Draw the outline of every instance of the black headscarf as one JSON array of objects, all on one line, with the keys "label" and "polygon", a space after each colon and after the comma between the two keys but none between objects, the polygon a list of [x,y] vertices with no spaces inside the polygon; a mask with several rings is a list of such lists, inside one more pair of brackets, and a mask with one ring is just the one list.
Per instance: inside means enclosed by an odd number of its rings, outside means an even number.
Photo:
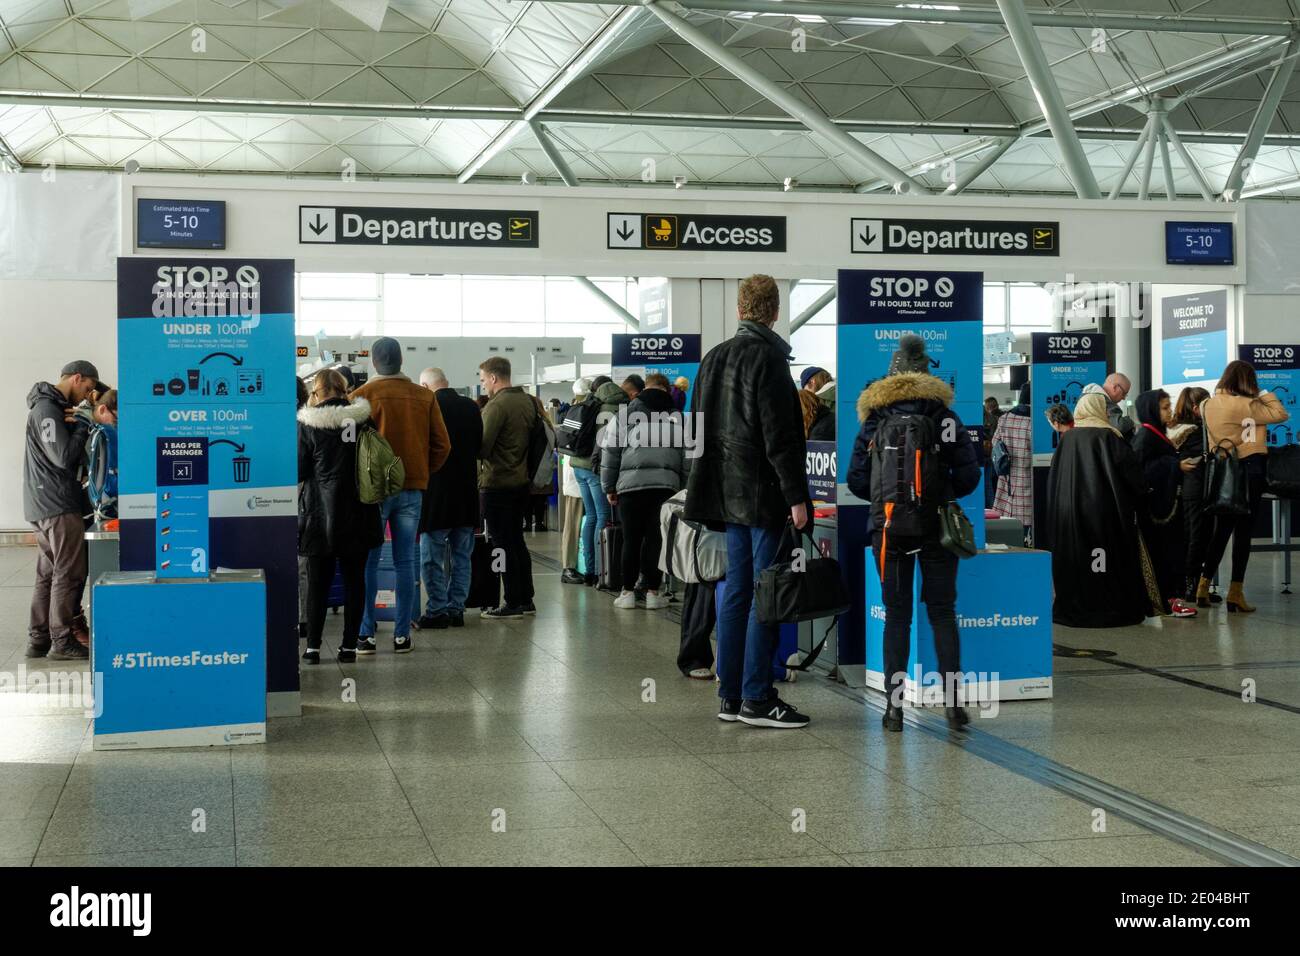
[{"label": "black headscarf", "polygon": [[1161,401],[1170,398],[1164,390],[1157,389],[1144,392],[1139,395],[1135,401],[1135,406],[1140,424],[1149,426],[1161,435],[1166,435],[1167,429],[1160,413],[1160,407]]}]

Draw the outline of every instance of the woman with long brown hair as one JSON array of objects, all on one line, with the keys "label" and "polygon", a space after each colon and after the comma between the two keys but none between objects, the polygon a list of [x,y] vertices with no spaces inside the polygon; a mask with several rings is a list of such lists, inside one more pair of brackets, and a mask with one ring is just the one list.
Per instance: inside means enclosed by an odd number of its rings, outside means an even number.
[{"label": "woman with long brown hair", "polygon": [[1233,540],[1230,586],[1226,601],[1228,612],[1250,612],[1256,609],[1245,601],[1243,587],[1244,576],[1250,555],[1252,529],[1262,507],[1267,449],[1267,426],[1286,421],[1289,417],[1280,400],[1269,392],[1260,390],[1254,366],[1238,360],[1229,363],[1216,386],[1214,395],[1203,403],[1202,413],[1207,429],[1211,454],[1221,446],[1233,446],[1246,467],[1250,513],[1244,516],[1217,516],[1201,582],[1208,583],[1223,559],[1229,537]]}]

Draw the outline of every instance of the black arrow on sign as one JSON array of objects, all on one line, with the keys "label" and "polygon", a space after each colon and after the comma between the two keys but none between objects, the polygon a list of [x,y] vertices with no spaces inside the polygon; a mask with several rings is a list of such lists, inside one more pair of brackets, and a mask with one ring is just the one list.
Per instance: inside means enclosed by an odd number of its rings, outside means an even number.
[{"label": "black arrow on sign", "polygon": [[206,356],[199,361],[200,366],[210,359],[215,357],[222,356],[229,358],[237,366],[241,366],[243,363],[243,359],[224,352],[217,352]]},{"label": "black arrow on sign", "polygon": [[630,238],[634,231],[630,226],[630,224],[625,221],[616,231],[616,235],[621,239],[625,241]]},{"label": "black arrow on sign", "polygon": [[235,448],[236,452],[242,454],[245,450],[246,446],[230,440],[222,439],[209,441],[209,448],[219,444],[228,444]]},{"label": "black arrow on sign", "polygon": [[866,245],[870,245],[875,242],[876,238],[869,228],[868,226],[865,233],[859,235],[859,239]]},{"label": "black arrow on sign", "polygon": [[322,221],[319,211],[316,215],[314,222],[308,223],[309,227],[315,235],[320,236],[330,225],[328,222]]}]

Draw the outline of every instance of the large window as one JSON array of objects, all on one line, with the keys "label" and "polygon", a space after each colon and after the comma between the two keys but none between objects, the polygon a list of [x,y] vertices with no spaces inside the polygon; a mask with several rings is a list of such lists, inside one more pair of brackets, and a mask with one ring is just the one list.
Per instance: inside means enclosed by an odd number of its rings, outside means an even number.
[{"label": "large window", "polygon": [[[297,332],[303,335],[340,335],[433,337],[437,336],[513,338],[523,336],[583,337],[586,352],[609,353],[612,333],[628,331],[627,325],[589,291],[570,277],[302,273],[298,282]],[[636,278],[594,278],[595,285],[635,316],[639,301]]]}]

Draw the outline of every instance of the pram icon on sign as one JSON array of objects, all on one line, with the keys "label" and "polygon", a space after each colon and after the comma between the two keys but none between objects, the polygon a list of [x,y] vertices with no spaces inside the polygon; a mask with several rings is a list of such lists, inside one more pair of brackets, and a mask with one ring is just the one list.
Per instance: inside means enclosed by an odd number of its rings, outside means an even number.
[{"label": "pram icon on sign", "polygon": [[646,217],[645,226],[646,244],[648,248],[675,248],[677,244],[677,216],[661,216],[651,215]]}]

